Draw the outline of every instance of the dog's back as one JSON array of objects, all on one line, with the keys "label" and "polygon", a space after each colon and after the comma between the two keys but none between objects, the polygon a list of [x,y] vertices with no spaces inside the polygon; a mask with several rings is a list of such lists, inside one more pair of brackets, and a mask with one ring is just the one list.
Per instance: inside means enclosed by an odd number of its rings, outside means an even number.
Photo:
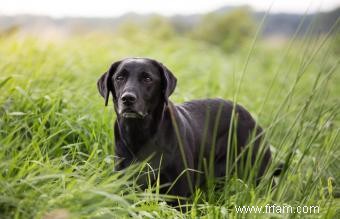
[{"label": "dog's back", "polygon": [[[202,100],[196,100],[183,103],[174,107],[175,111],[177,126],[182,136],[184,147],[190,149],[194,160],[190,163],[194,165],[192,168],[200,171],[204,171],[204,159],[210,168],[213,168],[215,177],[220,177],[226,174],[234,171],[238,168],[240,175],[248,165],[254,166],[256,160],[258,160],[256,174],[255,178],[260,178],[263,174],[271,161],[271,155],[268,147],[260,147],[261,145],[266,146],[265,142],[261,142],[263,135],[261,127],[256,123],[249,112],[239,105],[234,105],[233,102],[220,99],[206,99]],[[226,171],[227,159],[229,155],[229,170]],[[238,158],[235,154],[239,155]]]}]

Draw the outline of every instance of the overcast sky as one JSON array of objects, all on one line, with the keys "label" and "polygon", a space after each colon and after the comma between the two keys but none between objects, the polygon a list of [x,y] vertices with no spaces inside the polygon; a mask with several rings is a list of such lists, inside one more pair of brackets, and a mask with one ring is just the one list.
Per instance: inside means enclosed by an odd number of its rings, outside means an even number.
[{"label": "overcast sky", "polygon": [[273,5],[270,11],[275,12],[284,12],[303,13],[309,8],[310,8],[309,12],[330,10],[340,5],[340,0],[285,0],[199,0],[52,0],[0,0],[0,14],[5,14],[9,15],[18,14],[29,14],[48,15],[56,17],[71,16],[98,16],[103,17],[118,16],[127,12],[146,13],[150,13],[154,12],[165,15],[183,14],[202,13],[210,11],[226,5],[233,6],[248,4],[254,9],[263,11],[267,10],[273,2]]}]

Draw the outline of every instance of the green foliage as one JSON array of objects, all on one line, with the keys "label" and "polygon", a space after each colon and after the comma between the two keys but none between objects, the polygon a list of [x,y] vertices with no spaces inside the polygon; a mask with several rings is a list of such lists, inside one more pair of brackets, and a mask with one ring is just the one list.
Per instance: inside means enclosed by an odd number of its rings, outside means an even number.
[{"label": "green foliage", "polygon": [[207,15],[203,18],[201,22],[193,31],[192,35],[195,39],[199,39],[224,49],[224,50],[228,52],[232,52],[240,48],[245,45],[248,41],[254,37],[255,29],[255,24],[252,17],[250,10],[246,8],[242,8],[235,10],[221,14],[212,13]]},{"label": "green foliage", "polygon": [[133,21],[125,21],[119,25],[117,29],[117,33],[123,36],[128,36],[126,37],[135,36],[137,34],[139,34],[141,30],[140,25]]},{"label": "green foliage", "polygon": [[[263,42],[258,42],[247,61],[245,51],[249,52],[248,48],[239,50],[231,56],[218,48],[184,38],[173,37],[164,40],[164,35],[152,36],[146,32],[128,29],[127,33],[138,33],[131,39],[122,34],[81,36],[52,42],[30,37],[14,36],[0,39],[0,75],[0,218],[44,218],[62,216],[73,218],[223,218],[304,217],[335,218],[339,207],[339,166],[340,149],[339,140],[340,88],[339,59],[331,51],[333,44],[314,39],[295,40],[292,44],[276,48],[267,47]],[[158,194],[159,185],[150,185],[149,189],[143,191],[137,186],[133,176],[141,170],[145,163],[131,167],[122,173],[113,171],[114,163],[113,125],[114,113],[111,105],[105,109],[103,98],[97,93],[96,80],[108,68],[111,62],[127,56],[141,56],[152,57],[165,63],[174,73],[178,79],[178,85],[171,99],[177,103],[196,98],[217,97],[236,100],[248,109],[264,128],[275,152],[275,160],[284,160],[288,167],[274,190],[269,189],[269,180],[266,176],[257,188],[245,181],[229,178],[219,191],[213,191],[213,184],[206,192],[198,190],[188,204],[192,207],[184,212],[167,205],[165,201],[168,197]],[[234,207],[238,205],[252,205],[265,206],[266,204],[287,205],[318,205],[322,209],[317,215],[237,214]]]},{"label": "green foliage", "polygon": [[148,33],[153,35],[153,37],[161,39],[169,39],[175,36],[175,31],[171,23],[165,18],[161,16],[153,16],[148,20],[147,27],[147,31]]},{"label": "green foliage", "polygon": [[334,38],[333,43],[332,47],[333,45],[333,51],[335,55],[340,56],[340,31],[339,31],[335,34]]},{"label": "green foliage", "polygon": [[129,38],[129,39],[134,38],[148,37],[153,38],[167,40],[173,38],[171,37],[175,37],[176,33],[171,23],[164,17],[156,15],[155,15],[142,22],[141,20],[138,24],[136,20],[128,20],[120,24],[117,29],[116,32],[119,36]]}]

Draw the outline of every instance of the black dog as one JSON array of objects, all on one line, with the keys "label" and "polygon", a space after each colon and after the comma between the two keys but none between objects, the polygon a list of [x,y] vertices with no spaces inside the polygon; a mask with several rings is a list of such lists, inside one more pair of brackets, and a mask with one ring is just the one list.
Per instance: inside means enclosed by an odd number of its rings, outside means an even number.
[{"label": "black dog", "polygon": [[[116,161],[116,169],[120,170],[128,166],[135,161],[141,161],[153,155],[149,161],[150,166],[156,170],[160,170],[160,183],[175,183],[170,189],[170,194],[182,196],[190,196],[195,185],[203,185],[207,178],[200,175],[220,178],[233,171],[243,172],[246,166],[252,166],[254,177],[258,181],[266,170],[271,161],[271,154],[268,146],[262,143],[262,130],[247,111],[242,107],[221,99],[209,99],[186,102],[180,105],[175,105],[168,100],[176,86],[176,79],[169,69],[157,61],[146,58],[127,58],[113,63],[108,71],[101,76],[97,83],[99,92],[105,99],[106,106],[111,92],[117,117],[114,127],[115,143],[115,153],[120,159]],[[160,159],[162,163],[159,169]],[[189,170],[197,170],[195,173]],[[228,161],[230,165],[226,168]]]}]

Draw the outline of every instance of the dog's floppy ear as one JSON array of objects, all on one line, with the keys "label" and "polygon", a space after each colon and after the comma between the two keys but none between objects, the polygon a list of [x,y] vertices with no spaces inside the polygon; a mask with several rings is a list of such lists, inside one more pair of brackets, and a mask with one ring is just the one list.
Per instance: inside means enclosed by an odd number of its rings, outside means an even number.
[{"label": "dog's floppy ear", "polygon": [[154,61],[155,61],[159,68],[161,72],[162,82],[162,90],[164,97],[165,103],[168,104],[168,97],[172,94],[175,89],[177,83],[177,79],[169,69],[161,63],[157,61],[153,60]]},{"label": "dog's floppy ear", "polygon": [[110,90],[112,93],[112,95],[115,100],[116,97],[113,84],[112,83],[111,79],[117,68],[121,62],[122,61],[117,61],[112,64],[109,70],[102,75],[97,82],[97,87],[100,94],[104,97],[105,101],[105,106],[107,106],[109,98]]},{"label": "dog's floppy ear", "polygon": [[102,97],[104,97],[105,101],[105,106],[107,106],[109,97],[109,90],[108,81],[109,73],[107,72],[105,72],[99,79],[97,82],[97,86],[98,90]]}]

